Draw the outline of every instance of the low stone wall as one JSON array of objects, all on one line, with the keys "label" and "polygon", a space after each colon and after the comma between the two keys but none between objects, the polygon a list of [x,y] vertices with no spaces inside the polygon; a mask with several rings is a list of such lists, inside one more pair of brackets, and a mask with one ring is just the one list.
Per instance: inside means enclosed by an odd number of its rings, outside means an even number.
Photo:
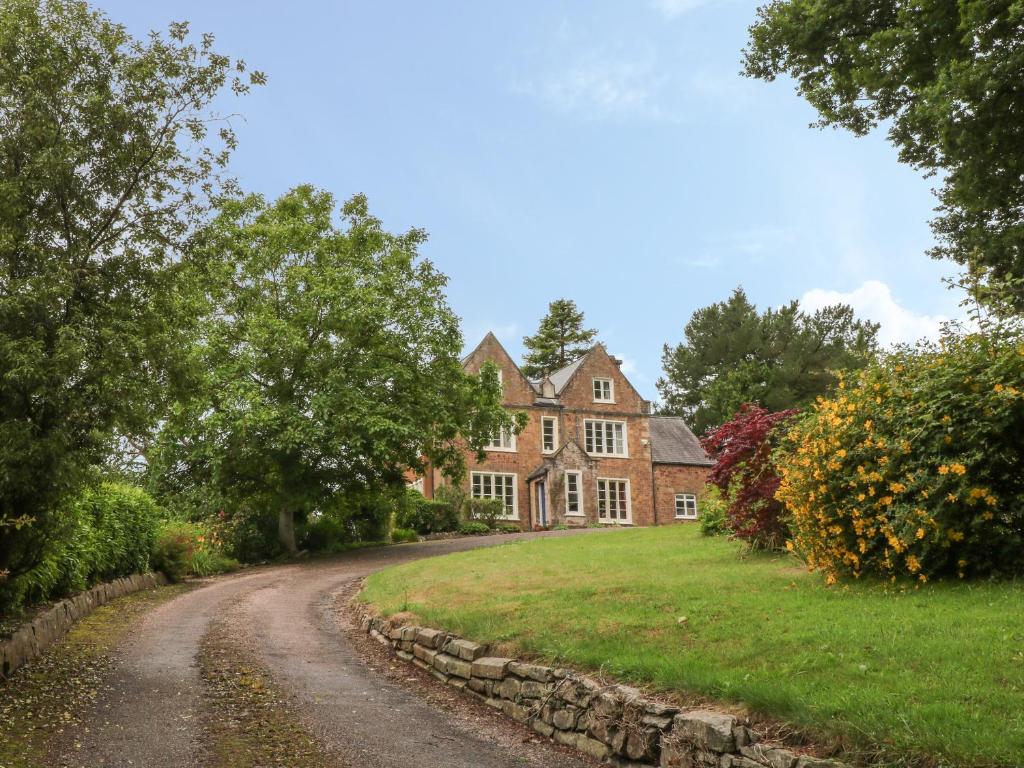
[{"label": "low stone wall", "polygon": [[146,589],[150,589],[166,584],[168,580],[160,573],[132,574],[133,575],[102,584],[59,602],[22,626],[7,639],[0,641],[0,676],[6,678],[17,669],[38,656],[50,645],[65,635],[72,625],[112,599]]},{"label": "low stone wall", "polygon": [[461,690],[554,741],[621,766],[657,766],[677,768],[845,768],[840,762],[796,754],[784,747],[758,742],[748,723],[733,715],[702,709],[683,710],[642,695],[637,689],[622,685],[606,685],[568,669],[550,667],[489,655],[486,647],[436,629],[396,625],[387,620],[363,614],[362,629],[379,642],[393,649],[397,656],[432,674],[436,679]]}]

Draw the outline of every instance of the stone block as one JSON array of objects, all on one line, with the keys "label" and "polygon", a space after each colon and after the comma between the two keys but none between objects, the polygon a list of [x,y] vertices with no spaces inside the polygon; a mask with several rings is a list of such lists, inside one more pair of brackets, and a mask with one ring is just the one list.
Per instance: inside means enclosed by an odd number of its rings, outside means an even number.
[{"label": "stone block", "polygon": [[448,679],[447,684],[461,691],[466,688],[466,680],[453,676]]},{"label": "stone block", "polygon": [[643,762],[656,760],[660,749],[660,730],[649,727],[640,729],[630,729],[626,736],[623,752],[631,760]]},{"label": "stone block", "polygon": [[754,744],[739,747],[740,754],[770,768],[793,768],[797,760],[797,756],[789,750],[762,745]]},{"label": "stone block", "polygon": [[675,737],[680,738],[700,748],[720,753],[736,751],[736,744],[733,729],[736,725],[736,718],[730,715],[704,710],[692,710],[676,715],[673,722],[672,732]]},{"label": "stone block", "polygon": [[419,628],[414,626],[406,626],[401,628],[401,633],[400,638],[403,642],[407,642],[411,643],[416,642]]},{"label": "stone block", "polygon": [[438,680],[444,683],[447,683],[449,677],[444,673],[435,668],[430,670],[430,674]]},{"label": "stone block", "polygon": [[555,728],[539,719],[534,719],[531,724],[534,730],[546,737],[552,737]]},{"label": "stone block", "polygon": [[437,653],[433,660],[433,664],[436,669],[442,672],[447,672],[447,666],[449,661],[455,661],[456,659],[448,654],[444,653]]},{"label": "stone block", "polygon": [[471,663],[462,659],[451,657],[446,662],[446,670],[449,675],[454,675],[463,679],[469,679],[471,676]]},{"label": "stone block", "polygon": [[467,661],[471,662],[483,656],[486,651],[486,647],[461,638],[451,638],[445,645],[445,651]]},{"label": "stone block", "polygon": [[495,657],[482,657],[475,659],[472,663],[472,676],[477,677],[498,680],[502,679],[506,676],[511,659]]},{"label": "stone block", "polygon": [[520,677],[527,678],[543,683],[547,683],[554,680],[553,669],[549,667],[534,664],[517,662],[511,662],[509,670]]},{"label": "stone block", "polygon": [[831,759],[817,758],[805,755],[799,757],[794,768],[846,768],[845,764],[839,761]]},{"label": "stone block", "polygon": [[396,626],[390,628],[386,635],[390,641],[401,641],[404,627]]},{"label": "stone block", "polygon": [[415,658],[412,654],[403,650],[399,650],[395,653],[398,657],[405,661],[410,662]]},{"label": "stone block", "polygon": [[571,708],[565,708],[553,711],[551,718],[552,725],[561,730],[575,730],[578,717],[578,710]]},{"label": "stone block", "polygon": [[475,692],[483,694],[488,693],[487,687],[487,683],[492,681],[485,680],[474,676],[469,679],[467,683],[469,689]]},{"label": "stone block", "polygon": [[623,712],[623,701],[614,687],[599,692],[593,697],[590,705],[594,712],[602,717],[615,718],[620,717]]},{"label": "stone block", "polygon": [[549,684],[541,683],[535,680],[524,680],[521,685],[520,694],[523,698],[538,699],[544,698],[550,695],[553,687]]},{"label": "stone block", "polygon": [[554,740],[560,744],[569,747],[576,748],[579,737],[579,734],[573,731],[568,731],[556,730],[553,735]]},{"label": "stone block", "polygon": [[596,681],[585,677],[569,677],[559,682],[556,691],[555,696],[565,702],[574,705],[583,707],[588,706],[595,691],[599,690],[600,686]]},{"label": "stone block", "polygon": [[439,652],[417,643],[413,647],[413,655],[417,658],[422,660],[432,665],[434,659],[438,654]]},{"label": "stone block", "polygon": [[432,669],[432,664],[426,662],[418,658],[413,658],[413,664],[417,667],[425,671],[428,671]]},{"label": "stone block", "polygon": [[502,698],[510,701],[514,701],[519,697],[521,685],[520,681],[513,677],[509,676],[504,679],[495,689],[496,694]]},{"label": "stone block", "polygon": [[576,747],[579,750],[598,760],[603,760],[607,758],[610,753],[609,747],[602,742],[587,737],[581,734],[577,736]]},{"label": "stone block", "polygon": [[427,628],[420,628],[417,633],[416,642],[428,648],[436,649],[440,648],[447,635],[439,630]]},{"label": "stone block", "polygon": [[529,708],[521,706],[512,701],[506,700],[503,704],[502,711],[509,717],[520,723],[525,723],[531,718],[531,712]]}]

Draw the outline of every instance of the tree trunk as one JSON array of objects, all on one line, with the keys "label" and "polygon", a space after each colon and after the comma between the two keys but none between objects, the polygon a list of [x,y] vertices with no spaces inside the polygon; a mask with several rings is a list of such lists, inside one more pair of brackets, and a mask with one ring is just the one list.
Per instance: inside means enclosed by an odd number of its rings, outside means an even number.
[{"label": "tree trunk", "polygon": [[295,539],[294,520],[294,512],[290,510],[280,510],[278,521],[278,534],[280,542],[287,554],[293,556],[297,554],[297,548]]}]

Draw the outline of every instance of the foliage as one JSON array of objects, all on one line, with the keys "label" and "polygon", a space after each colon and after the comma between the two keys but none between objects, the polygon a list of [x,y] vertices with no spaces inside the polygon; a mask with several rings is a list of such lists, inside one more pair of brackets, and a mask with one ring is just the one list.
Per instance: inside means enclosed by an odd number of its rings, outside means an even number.
[{"label": "foliage", "polygon": [[584,315],[570,299],[557,299],[549,304],[548,313],[541,321],[537,333],[523,338],[523,344],[528,351],[524,357],[522,368],[524,374],[531,378],[540,378],[575,361],[584,355],[593,344],[598,331],[584,328]]},{"label": "foliage", "polygon": [[151,548],[161,513],[153,499],[139,488],[116,483],[105,482],[85,489],[76,499],[66,502],[51,514],[50,532],[36,564],[25,572],[0,584],[0,608],[5,612],[18,609],[24,603],[39,603],[84,590],[97,583],[149,569]]},{"label": "foliage", "polygon": [[741,704],[770,720],[783,721],[815,743],[848,749],[847,756],[835,755],[847,764],[895,768],[989,768],[1019,766],[1024,749],[1024,720],[1010,714],[1024,712],[1024,664],[1020,663],[1024,628],[1024,584],[1020,581],[936,581],[920,585],[863,580],[835,589],[824,589],[820,576],[796,567],[788,554],[753,552],[742,556],[741,546],[723,537],[703,537],[695,525],[674,525],[532,541],[411,562],[372,573],[361,596],[386,615],[409,610],[409,623],[440,628],[481,643],[499,644],[507,655],[540,658],[545,664],[591,671],[691,701],[698,698]]},{"label": "foliage", "polygon": [[698,500],[698,519],[701,533],[706,536],[719,536],[731,534],[727,518],[729,502],[720,489],[713,485],[707,485]]},{"label": "foliage", "polygon": [[481,522],[489,528],[494,528],[500,518],[504,517],[506,513],[504,502],[500,499],[482,498],[473,498],[467,500],[465,507],[468,522],[476,521]]},{"label": "foliage", "polygon": [[519,533],[523,531],[520,525],[516,523],[499,523],[496,528],[496,530],[502,533]]},{"label": "foliage", "polygon": [[415,542],[419,540],[419,535],[415,530],[404,528],[394,528],[391,533],[391,539],[393,543],[402,543]]},{"label": "foliage", "polygon": [[336,497],[328,508],[311,516],[300,525],[298,538],[303,548],[313,552],[341,552],[363,544],[388,541],[392,513],[406,495],[406,489],[402,487],[390,491],[376,492],[360,490]]},{"label": "foliage", "polygon": [[733,418],[709,434],[703,441],[704,447],[717,461],[709,473],[708,482],[717,487],[727,500],[726,517],[728,526],[736,537],[747,541],[752,547],[769,549],[781,547],[789,532],[783,516],[783,506],[775,497],[780,481],[772,455],[779,436],[779,426],[785,424],[797,411],[789,410],[773,413],[761,407],[745,403]]},{"label": "foliage", "polygon": [[176,520],[169,520],[160,525],[152,546],[152,566],[162,572],[171,582],[178,582],[187,576],[205,576],[232,571],[238,567],[237,561],[225,554],[222,549],[222,544],[216,531],[207,525]]},{"label": "foliage", "polygon": [[419,229],[393,236],[369,212],[365,198],[357,195],[340,208],[345,227],[335,225],[335,201],[331,194],[302,185],[271,204],[258,195],[222,200],[219,215],[197,238],[211,311],[202,321],[196,364],[206,375],[194,398],[176,409],[163,433],[156,462],[159,485],[175,493],[192,483],[226,509],[267,509],[278,515],[280,541],[287,552],[295,552],[294,523],[305,516],[327,511],[352,493],[377,493],[400,484],[407,468],[423,471],[425,461],[456,477],[464,471],[464,447],[481,452],[487,438],[501,428],[514,428],[513,417],[502,408],[500,387],[494,367],[487,365],[478,377],[465,374],[460,363],[462,337],[443,290],[448,279],[417,253],[426,236]]},{"label": "foliage", "polygon": [[228,84],[238,94],[249,88],[240,78],[245,66],[215,52],[210,35],[191,45],[186,24],[171,25],[168,35],[153,34],[141,42],[84,3],[67,0],[9,0],[0,7],[0,289],[0,521],[32,519],[32,525],[0,525],[0,567],[16,577],[39,565],[50,538],[59,538],[68,508],[63,502],[88,482],[89,468],[102,462],[115,432],[131,436],[146,433],[179,365],[180,340],[190,315],[176,260],[183,253],[235,141],[229,125],[211,114],[211,103]]},{"label": "foliage", "polygon": [[460,524],[458,531],[464,535],[484,535],[491,532],[491,526],[484,522],[475,520],[470,520]]},{"label": "foliage", "polygon": [[699,435],[726,422],[744,402],[756,403],[772,411],[805,406],[834,387],[837,380],[835,370],[859,368],[869,360],[876,348],[877,324],[856,320],[850,307],[843,305],[829,306],[810,314],[801,311],[796,300],[776,310],[770,308],[759,314],[740,287],[728,299],[697,310],[685,327],[685,341],[674,347],[665,344],[662,357],[664,376],[656,383],[664,402],[664,412],[686,416]]},{"label": "foliage", "polygon": [[991,334],[946,335],[939,346],[921,345],[916,349],[903,348],[857,374],[834,398],[821,400],[789,430],[780,459],[783,481],[778,494],[792,516],[795,549],[815,568],[823,570],[833,582],[839,574],[909,575],[923,580],[936,575],[983,576],[1024,572],[1024,336]]},{"label": "foliage", "polygon": [[856,0],[822,3],[812,0],[778,0],[760,8],[745,55],[746,74],[768,81],[784,73],[796,79],[798,92],[820,113],[819,126],[840,126],[862,136],[884,123],[902,162],[941,179],[939,216],[932,225],[941,242],[932,252],[935,257],[947,257],[976,271],[989,273],[997,282],[1011,277],[1018,311],[1024,306],[1024,149],[1019,130],[1024,94],[1019,87],[1024,60],[1020,38],[1024,9],[1020,2],[948,2],[933,0],[909,4]]},{"label": "foliage", "polygon": [[403,502],[396,510],[394,522],[397,527],[411,529],[422,535],[456,530],[459,524],[459,517],[453,505],[446,501],[426,499],[422,494],[415,490],[409,489]]}]

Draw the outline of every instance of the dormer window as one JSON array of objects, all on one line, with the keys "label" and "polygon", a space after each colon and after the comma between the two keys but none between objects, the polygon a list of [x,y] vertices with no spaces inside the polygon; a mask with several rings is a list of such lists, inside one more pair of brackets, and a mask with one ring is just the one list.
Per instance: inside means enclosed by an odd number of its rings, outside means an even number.
[{"label": "dormer window", "polygon": [[614,396],[613,383],[612,379],[606,378],[595,378],[592,380],[593,386],[593,390],[594,402],[603,402],[610,403],[614,402]]}]

